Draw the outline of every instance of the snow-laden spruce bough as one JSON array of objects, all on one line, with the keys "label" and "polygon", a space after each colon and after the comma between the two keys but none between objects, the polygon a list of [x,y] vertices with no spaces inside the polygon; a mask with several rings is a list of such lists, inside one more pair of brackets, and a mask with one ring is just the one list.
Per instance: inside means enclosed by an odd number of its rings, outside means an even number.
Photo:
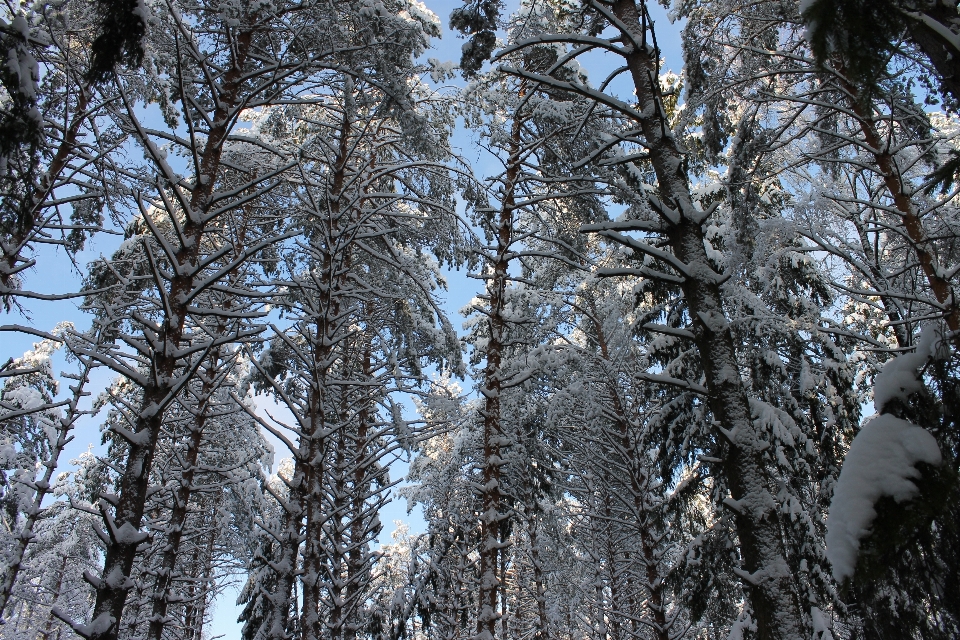
[{"label": "snow-laden spruce bough", "polygon": [[[957,228],[959,18],[956,3],[903,0],[675,0],[667,11],[645,0],[471,1],[451,12],[450,27],[466,38],[459,67],[428,52],[443,26],[436,7],[411,0],[68,1],[4,7],[0,25],[6,63],[0,74],[0,282],[6,351],[0,362],[0,637],[183,640],[224,635],[252,640],[517,640],[954,638],[960,636],[960,404]],[[422,531],[400,526],[390,540],[380,517],[391,499],[405,499],[425,516]],[[448,269],[467,271],[476,290],[444,292]],[[237,597],[238,631],[218,628],[215,619]],[[469,298],[460,335],[443,302]],[[39,275],[68,269],[83,281],[75,288]],[[679,41],[684,60],[664,60],[665,41]]]}]

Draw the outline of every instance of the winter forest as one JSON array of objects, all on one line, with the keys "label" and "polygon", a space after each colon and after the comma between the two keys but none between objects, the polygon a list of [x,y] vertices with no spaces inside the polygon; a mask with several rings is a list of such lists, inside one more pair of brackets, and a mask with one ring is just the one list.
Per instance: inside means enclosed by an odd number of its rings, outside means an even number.
[{"label": "winter forest", "polygon": [[4,640],[943,640],[960,638],[960,17],[957,0],[473,0],[137,0],[4,0],[0,21],[0,633]]}]

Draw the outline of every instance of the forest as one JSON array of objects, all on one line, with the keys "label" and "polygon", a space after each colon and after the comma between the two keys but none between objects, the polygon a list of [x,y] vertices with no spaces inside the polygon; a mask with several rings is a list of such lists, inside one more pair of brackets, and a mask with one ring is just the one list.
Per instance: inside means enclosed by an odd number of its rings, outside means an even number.
[{"label": "forest", "polygon": [[[0,22],[0,636],[9,640],[947,640],[960,638],[960,19],[957,0],[474,0],[439,7],[410,0],[4,0]],[[424,520],[419,529],[382,521],[396,501]],[[213,614],[236,600],[237,631],[218,629]],[[435,48],[443,34],[460,59],[444,61]],[[680,51],[682,69],[665,65],[665,48]],[[451,311],[452,286],[470,302]]]}]

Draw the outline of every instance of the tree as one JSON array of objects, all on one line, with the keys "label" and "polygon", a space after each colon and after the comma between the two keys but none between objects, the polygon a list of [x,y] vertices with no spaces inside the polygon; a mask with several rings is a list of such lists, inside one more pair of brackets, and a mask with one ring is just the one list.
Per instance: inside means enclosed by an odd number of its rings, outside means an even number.
[{"label": "tree", "polygon": [[[490,180],[492,189],[477,193],[472,204],[475,225],[483,232],[484,244],[477,252],[481,278],[485,283],[485,292],[472,306],[480,321],[473,322],[474,361],[484,361],[479,390],[485,401],[480,416],[483,422],[483,457],[477,482],[481,496],[478,583],[479,606],[477,634],[488,640],[495,639],[503,601],[505,551],[509,546],[512,515],[508,461],[521,425],[510,423],[511,397],[525,393],[521,385],[534,374],[523,363],[528,350],[535,346],[524,325],[540,321],[525,299],[529,292],[523,289],[535,262],[557,262],[549,269],[581,268],[586,260],[575,228],[578,221],[587,221],[596,216],[596,188],[592,179],[571,166],[567,136],[588,124],[591,133],[596,127],[587,104],[573,92],[545,90],[524,77],[517,81],[500,72],[491,72],[468,87],[465,98],[471,123],[478,128],[505,170]],[[563,66],[563,59],[554,47],[533,47],[509,59],[529,73],[553,68],[558,76],[576,78],[577,68]],[[526,30],[550,29],[558,22],[557,8],[549,4],[541,7],[525,4],[511,23],[511,38],[521,38]]]},{"label": "tree", "polygon": [[911,57],[910,47],[917,49],[933,72],[940,90],[954,107],[960,98],[960,70],[955,59],[957,51],[956,35],[960,32],[960,21],[957,16],[955,2],[924,3],[911,0],[887,0],[883,2],[864,2],[857,0],[812,0],[800,3],[800,12],[808,27],[809,39],[813,52],[819,60],[826,61],[837,54],[844,59],[853,80],[871,87],[885,74],[888,61],[893,57]]},{"label": "tree", "polygon": [[[300,238],[282,251],[283,276],[274,281],[277,303],[288,319],[285,327],[274,324],[269,349],[254,359],[259,387],[270,391],[293,415],[295,425],[279,425],[297,436],[292,442],[274,426],[264,425],[284,440],[295,459],[284,500],[282,520],[267,529],[282,554],[273,565],[276,585],[260,632],[271,638],[284,637],[291,622],[294,579],[302,570],[303,603],[298,626],[311,639],[326,633],[353,635],[360,627],[361,606],[371,579],[369,544],[379,531],[377,513],[389,488],[386,468],[399,449],[410,447],[415,438],[391,398],[391,393],[418,393],[425,361],[457,367],[456,340],[433,295],[440,278],[427,252],[441,260],[458,259],[458,233],[446,160],[445,123],[437,111],[442,106],[414,80],[403,82],[418,71],[411,60],[435,25],[394,14],[383,15],[384,24],[409,30],[405,57],[354,59],[356,77],[344,72],[321,103],[279,116],[300,122],[294,135],[301,152],[300,178],[294,181],[298,196],[297,214],[290,222]],[[303,568],[298,570],[299,540],[304,539]]]},{"label": "tree", "polygon": [[63,450],[74,437],[71,433],[77,422],[91,412],[80,408],[81,399],[90,394],[86,390],[91,371],[96,365],[91,359],[79,358],[80,367],[78,373],[63,373],[63,377],[75,383],[67,386],[71,394],[64,400],[56,401],[60,383],[53,375],[51,357],[62,345],[66,327],[58,326],[55,334],[34,345],[34,349],[16,361],[12,360],[2,373],[5,380],[0,403],[6,458],[3,475],[4,531],[9,535],[0,580],[0,616],[6,610],[22,567],[28,546],[35,538],[38,521],[46,517],[44,503],[54,488],[54,475],[57,471]]},{"label": "tree", "polygon": [[58,618],[65,615],[84,616],[91,606],[91,590],[82,577],[84,572],[94,570],[101,560],[102,543],[93,533],[97,514],[90,506],[89,499],[98,491],[101,478],[97,459],[88,452],[70,463],[76,467],[73,471],[61,473],[51,487],[51,495],[55,498],[37,521],[31,543],[26,549],[10,601],[13,615],[5,622],[4,633],[13,638],[40,638],[50,640],[70,631]]},{"label": "tree", "polygon": [[5,97],[0,105],[0,278],[0,296],[7,311],[18,305],[17,299],[52,300],[76,297],[76,293],[46,294],[24,289],[24,276],[35,263],[42,246],[60,246],[71,256],[83,248],[86,238],[103,228],[103,208],[114,199],[112,158],[122,140],[117,130],[106,120],[104,106],[112,97],[109,91],[101,91],[87,74],[89,62],[85,46],[98,26],[80,3],[66,3],[56,6],[16,9],[6,4],[3,12],[8,21],[0,19],[0,46],[9,62],[0,74]]},{"label": "tree", "polygon": [[[657,182],[656,195],[648,195],[650,218],[602,224],[585,227],[646,257],[660,269],[622,268],[610,273],[650,277],[676,284],[682,290],[687,311],[684,337],[696,346],[706,385],[680,381],[680,385],[705,394],[721,445],[723,478],[738,509],[734,517],[742,563],[738,569],[761,638],[794,637],[802,634],[803,622],[797,588],[786,561],[779,511],[773,507],[772,482],[763,465],[763,441],[753,421],[746,388],[740,375],[736,351],[720,286],[726,279],[713,268],[705,247],[710,210],[698,207],[691,192],[683,153],[666,117],[659,80],[659,57],[654,30],[645,5],[626,0],[609,4],[594,2],[584,4],[584,19],[594,26],[590,34],[543,34],[520,42],[499,55],[548,40],[581,45],[569,57],[597,48],[623,61],[614,74],[628,73],[637,97],[636,107],[581,83],[562,80],[550,74],[511,68],[511,73],[545,85],[578,93],[613,109],[630,124],[623,137],[643,146]],[[609,26],[624,45],[596,35]],[[627,235],[630,231],[651,235],[654,243]]]},{"label": "tree", "polygon": [[[194,336],[189,327],[202,325],[200,318],[220,315],[235,319],[250,319],[258,313],[244,305],[230,311],[204,306],[203,293],[221,288],[237,265],[263,253],[276,239],[269,231],[255,242],[237,246],[239,229],[229,226],[229,213],[250,205],[279,185],[275,177],[293,165],[281,150],[237,130],[242,116],[278,100],[298,101],[307,84],[317,82],[325,66],[340,64],[336,51],[343,45],[324,31],[311,30],[307,43],[302,29],[318,22],[326,9],[309,2],[262,7],[247,4],[214,17],[205,6],[163,7],[162,27],[152,31],[147,47],[155,52],[153,69],[142,75],[120,75],[115,82],[120,99],[111,105],[111,116],[144,152],[144,164],[127,168],[129,202],[139,211],[142,236],[136,226],[116,257],[95,267],[87,304],[114,345],[125,344],[127,352],[113,346],[90,345],[79,352],[125,376],[141,390],[137,405],[128,408],[127,424],[112,427],[130,446],[114,504],[101,503],[108,542],[103,572],[94,582],[98,596],[90,625],[74,624],[75,631],[85,638],[114,638],[118,633],[136,552],[147,535],[140,530],[151,470],[166,411],[214,347],[251,336],[246,327],[233,325],[229,336]],[[168,131],[145,126],[134,104],[140,99],[159,101]],[[278,217],[272,211],[266,219],[244,225],[269,230]],[[186,138],[176,134],[177,106],[187,130]],[[182,151],[187,161],[180,165],[168,151]],[[310,49],[286,46],[299,41]]]}]

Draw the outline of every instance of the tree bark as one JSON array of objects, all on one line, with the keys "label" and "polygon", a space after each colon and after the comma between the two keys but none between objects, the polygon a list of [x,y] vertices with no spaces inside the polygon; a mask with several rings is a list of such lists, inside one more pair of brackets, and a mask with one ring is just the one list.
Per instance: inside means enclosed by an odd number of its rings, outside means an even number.
[{"label": "tree bark", "polygon": [[172,594],[171,589],[187,516],[195,479],[200,448],[207,420],[207,411],[217,375],[217,370],[220,363],[219,348],[211,356],[202,380],[196,417],[192,424],[183,466],[180,472],[179,486],[173,496],[174,501],[167,527],[167,540],[162,555],[152,597],[152,609],[148,633],[149,640],[161,640],[167,620],[167,613]]},{"label": "tree bark", "polygon": [[[369,574],[370,569],[364,552],[369,534],[367,526],[368,516],[365,512],[367,504],[366,497],[373,478],[369,475],[370,466],[376,462],[370,456],[368,441],[372,417],[371,407],[372,403],[368,393],[364,388],[360,402],[360,407],[357,413],[357,432],[353,442],[353,476],[351,517],[347,566],[347,582],[346,599],[349,609],[346,623],[343,632],[344,640],[355,640],[362,625],[357,613],[364,583]],[[364,380],[371,380],[373,376],[371,347],[365,343],[363,350],[362,368]]]},{"label": "tree bark", "polygon": [[163,349],[152,354],[154,374],[151,385],[145,388],[133,438],[128,440],[129,449],[113,516],[109,515],[107,506],[101,502],[101,510],[107,527],[105,560],[101,577],[86,576],[97,593],[91,623],[88,627],[71,626],[89,640],[116,640],[128,592],[132,586],[131,573],[138,547],[147,537],[140,531],[151,470],[165,410],[176,390],[176,371],[181,364],[176,354],[183,342],[185,322],[190,312],[188,296],[196,284],[203,235],[209,222],[206,216],[219,171],[223,147],[233,123],[234,109],[239,105],[244,71],[253,36],[253,30],[244,30],[237,35],[231,68],[224,76],[223,90],[219,95],[207,141],[200,158],[197,185],[193,190],[183,226],[184,241],[174,256],[179,267],[171,280],[168,296],[169,308],[156,341],[163,345]]},{"label": "tree bark", "polygon": [[496,640],[503,583],[500,566],[500,560],[504,544],[501,539],[504,524],[509,515],[502,512],[503,493],[500,486],[502,459],[502,447],[507,441],[501,421],[501,370],[505,333],[507,324],[504,312],[513,229],[513,218],[516,202],[516,189],[521,167],[521,119],[517,113],[511,126],[510,141],[511,149],[507,162],[503,201],[495,221],[496,252],[487,284],[488,307],[486,311],[489,336],[484,352],[486,361],[480,393],[484,396],[483,421],[483,454],[480,527],[480,559],[479,609],[477,623],[477,640]]},{"label": "tree bark", "polygon": [[673,254],[685,267],[681,285],[705,376],[709,405],[719,428],[717,433],[729,443],[723,471],[734,504],[738,506],[734,519],[740,546],[742,567],[739,571],[757,627],[757,636],[763,640],[796,640],[804,634],[798,591],[786,558],[779,513],[775,499],[771,493],[762,455],[765,444],[754,426],[747,396],[740,374],[732,334],[724,312],[719,277],[710,267],[704,244],[703,216],[694,205],[684,167],[684,158],[668,125],[660,96],[657,51],[647,43],[648,18],[645,5],[639,9],[635,0],[615,0],[612,12],[622,24],[625,38],[637,43],[625,56],[637,96],[640,127],[646,141],[664,205],[673,209],[672,215],[664,215],[667,239]]}]

